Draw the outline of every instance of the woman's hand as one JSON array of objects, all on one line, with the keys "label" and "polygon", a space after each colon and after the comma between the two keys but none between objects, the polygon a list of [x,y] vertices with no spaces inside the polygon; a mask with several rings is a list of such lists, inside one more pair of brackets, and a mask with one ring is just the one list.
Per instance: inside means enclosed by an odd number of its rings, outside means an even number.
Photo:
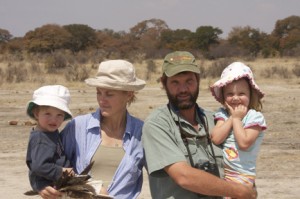
[{"label": "woman's hand", "polygon": [[62,196],[62,193],[58,191],[52,187],[50,186],[45,187],[43,190],[42,189],[39,193],[40,196],[44,199],[56,199]]}]

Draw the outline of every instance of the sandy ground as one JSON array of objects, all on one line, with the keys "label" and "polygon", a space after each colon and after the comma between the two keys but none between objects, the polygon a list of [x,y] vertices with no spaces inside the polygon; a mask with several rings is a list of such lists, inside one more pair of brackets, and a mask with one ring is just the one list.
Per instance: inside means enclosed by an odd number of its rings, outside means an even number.
[{"label": "sandy ground", "polygon": [[[270,83],[260,84],[260,86],[267,94],[264,100],[264,114],[267,120],[268,128],[264,141],[262,145],[257,164],[257,175],[258,199],[293,199],[300,198],[300,125],[300,89],[300,85],[274,81],[276,84]],[[27,175],[27,168],[25,164],[25,156],[30,127],[23,124],[29,119],[25,114],[25,105],[31,98],[32,93],[35,88],[17,89],[6,89],[3,85],[0,92],[0,168],[3,173],[0,176],[0,186],[1,198],[21,199],[22,198],[38,198],[36,197],[27,197],[22,194],[30,188]],[[164,92],[158,86],[152,87],[147,87],[138,94],[138,100],[129,109],[132,114],[142,119],[144,119],[153,109],[166,103],[166,98]],[[70,88],[72,97],[71,108],[74,115],[90,112],[97,106],[94,89],[86,86],[83,83],[81,89]],[[201,90],[198,102],[201,106],[214,111],[219,105],[211,96],[207,90]],[[150,196],[146,172],[144,172],[145,178],[144,184],[140,199],[150,199]],[[18,120],[18,125],[7,125],[10,120]]]}]

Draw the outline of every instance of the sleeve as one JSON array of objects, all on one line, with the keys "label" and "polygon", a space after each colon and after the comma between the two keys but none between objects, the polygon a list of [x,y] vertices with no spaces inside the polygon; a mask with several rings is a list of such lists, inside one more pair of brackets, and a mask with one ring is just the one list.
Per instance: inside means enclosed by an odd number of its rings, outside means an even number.
[{"label": "sleeve", "polygon": [[62,167],[55,164],[54,159],[53,159],[55,155],[56,151],[56,145],[50,143],[40,135],[38,134],[35,136],[33,136],[30,142],[31,146],[31,157],[32,161],[31,166],[31,171],[37,175],[45,178],[49,180],[54,181],[58,180],[62,174]]},{"label": "sleeve", "polygon": [[186,161],[184,154],[177,145],[177,141],[176,141],[174,129],[172,129],[166,118],[160,117],[156,117],[151,118],[150,120],[146,120],[143,127],[143,131],[142,138],[148,170],[150,174],[156,171],[162,170],[165,167],[174,163],[182,161]]},{"label": "sleeve", "polygon": [[249,110],[249,113],[247,114],[244,126],[244,128],[249,128],[253,126],[257,126],[261,127],[262,130],[266,130],[267,128],[266,122],[264,117],[262,113],[260,112],[258,112],[254,110]]},{"label": "sleeve", "polygon": [[226,110],[223,108],[219,108],[217,112],[214,114],[214,118],[215,122],[219,120],[224,120],[224,121],[228,119],[228,116]]}]

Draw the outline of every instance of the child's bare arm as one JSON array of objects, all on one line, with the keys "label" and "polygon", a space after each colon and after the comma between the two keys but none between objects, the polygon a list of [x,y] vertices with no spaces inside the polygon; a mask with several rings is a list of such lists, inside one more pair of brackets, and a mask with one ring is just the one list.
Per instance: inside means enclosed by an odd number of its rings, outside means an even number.
[{"label": "child's bare arm", "polygon": [[232,111],[232,115],[233,129],[234,135],[240,149],[242,150],[246,150],[254,143],[260,132],[261,128],[262,127],[257,126],[249,127],[251,128],[244,129],[243,125],[242,120],[245,116],[246,115],[248,110],[247,107],[240,105],[233,110]]},{"label": "child's bare arm", "polygon": [[228,136],[232,128],[232,118],[230,117],[229,119],[225,121],[221,120],[218,120],[215,126],[212,130],[211,135],[212,142],[217,145],[222,144],[224,141]]}]

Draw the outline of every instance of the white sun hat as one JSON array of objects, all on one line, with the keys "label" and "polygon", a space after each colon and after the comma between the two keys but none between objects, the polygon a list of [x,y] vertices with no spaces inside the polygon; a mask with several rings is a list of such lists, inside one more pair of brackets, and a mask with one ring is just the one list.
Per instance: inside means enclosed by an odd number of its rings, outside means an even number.
[{"label": "white sun hat", "polygon": [[92,86],[109,89],[115,90],[132,91],[137,91],[143,89],[145,85],[145,81],[140,79],[136,77],[135,69],[133,65],[129,62],[125,60],[107,60],[109,61],[104,61],[100,63],[96,77],[86,79],[85,81],[87,85]]},{"label": "white sun hat", "polygon": [[70,102],[70,94],[69,90],[65,87],[61,85],[46,85],[48,86],[43,86],[34,91],[33,95],[33,99],[27,103],[27,115],[34,119],[35,119],[32,111],[34,106],[49,106],[54,107],[61,110],[65,112],[65,116],[64,120],[66,120],[72,118],[72,116],[71,112],[68,107],[68,105]]},{"label": "white sun hat", "polygon": [[221,75],[221,78],[217,81],[211,86],[210,87],[212,94],[215,98],[215,99],[221,103],[223,103],[223,99],[222,88],[228,84],[234,81],[245,77],[249,79],[249,82],[252,88],[256,90],[259,98],[263,98],[264,94],[255,82],[254,80],[254,76],[250,68],[243,63],[241,62],[233,62],[233,63],[227,66],[223,71]]}]

